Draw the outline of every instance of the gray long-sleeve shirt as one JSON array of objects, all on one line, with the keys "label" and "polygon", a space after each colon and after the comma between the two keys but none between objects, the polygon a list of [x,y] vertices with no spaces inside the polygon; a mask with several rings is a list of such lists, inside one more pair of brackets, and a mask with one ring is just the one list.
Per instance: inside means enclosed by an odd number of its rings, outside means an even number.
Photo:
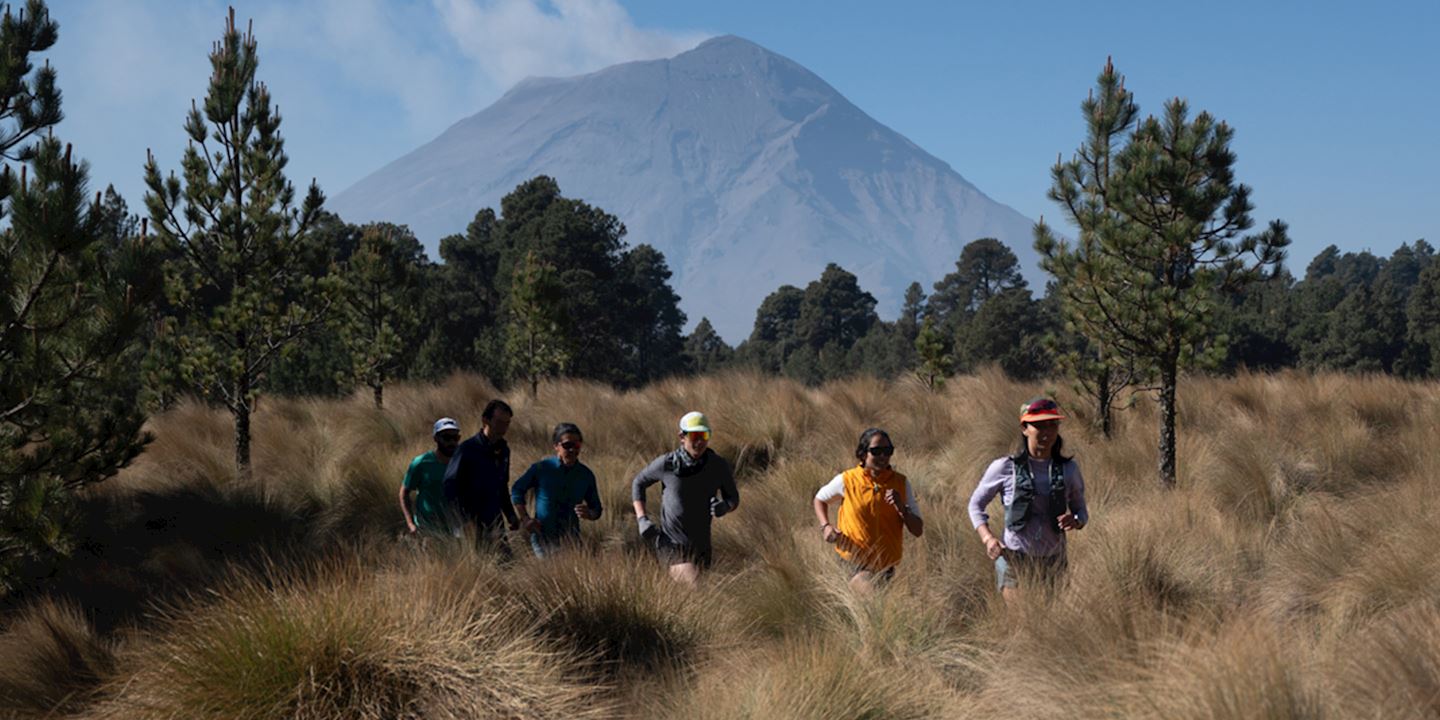
[{"label": "gray long-sleeve shirt", "polygon": [[[1053,516],[1050,506],[1050,460],[1029,460],[1034,487],[1030,518],[1018,534],[1006,527],[1002,540],[1004,547],[1030,555],[1049,556],[1064,551],[1065,537],[1043,519]],[[1012,503],[1015,490],[1015,463],[1008,457],[1002,457],[991,463],[972,494],[969,504],[969,515],[975,528],[988,522],[989,516],[985,509],[997,494],[1001,495],[1002,503],[1007,507]],[[1077,463],[1071,459],[1065,466],[1065,492],[1070,509],[1082,523],[1088,523],[1088,511],[1085,500],[1084,482]]]},{"label": "gray long-sleeve shirt", "polygon": [[707,449],[708,456],[703,467],[693,474],[681,477],[672,469],[666,469],[667,453],[650,462],[632,481],[632,499],[643,502],[646,498],[646,489],[657,482],[662,483],[662,520],[660,528],[672,544],[691,547],[698,551],[708,551],[711,546],[711,518],[710,500],[718,494],[734,508],[740,501],[730,464],[722,457]]}]

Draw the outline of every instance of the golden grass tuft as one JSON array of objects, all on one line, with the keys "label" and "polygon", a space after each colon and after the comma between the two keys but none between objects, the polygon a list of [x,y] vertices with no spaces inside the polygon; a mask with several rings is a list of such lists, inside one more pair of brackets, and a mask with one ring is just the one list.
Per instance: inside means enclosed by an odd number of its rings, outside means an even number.
[{"label": "golden grass tuft", "polygon": [[879,662],[839,642],[823,637],[791,639],[757,652],[744,652],[715,665],[706,676],[673,692],[662,703],[661,717],[701,720],[757,719],[826,720],[833,718],[883,718],[899,720],[963,716],[957,704],[947,702],[950,692],[922,669],[905,668]]},{"label": "golden grass tuft", "polygon": [[1138,684],[1131,709],[1132,716],[1168,720],[1316,720],[1328,717],[1315,683],[1314,662],[1304,651],[1308,643],[1301,637],[1280,635],[1274,627],[1244,619],[1225,625],[1215,636],[1174,644],[1161,653],[1152,667],[1138,669],[1143,681]]},{"label": "golden grass tuft", "polygon": [[460,592],[434,592],[445,586],[415,581],[414,573],[398,570],[377,577],[354,556],[343,556],[311,567],[239,576],[217,590],[215,603],[198,602],[175,607],[165,613],[163,634],[137,642],[121,656],[128,672],[116,680],[111,697],[98,709],[100,717],[197,718],[465,718],[490,715],[523,718],[607,717],[610,711],[581,669],[581,656],[548,643],[536,633],[533,621],[503,602],[491,602],[479,585]]},{"label": "golden grass tuft", "polygon": [[723,600],[722,589],[707,586],[694,589],[676,586],[650,558],[605,558],[583,548],[567,548],[541,561],[525,556],[503,578],[509,594],[526,615],[536,618],[538,632],[595,660],[607,674],[620,674],[653,671],[668,667],[693,665],[711,643],[721,640],[737,624]]},{"label": "golden grass tuft", "polygon": [[81,710],[95,698],[97,687],[110,676],[115,664],[112,643],[99,635],[78,607],[46,600],[28,607],[10,621],[0,634],[0,706],[5,714],[17,717],[54,717]]},{"label": "golden grass tuft", "polygon": [[1440,604],[1433,595],[1426,600],[1398,610],[1377,621],[1337,663],[1336,675],[1341,678],[1337,695],[1348,717],[1394,718],[1400,720],[1440,717]]}]

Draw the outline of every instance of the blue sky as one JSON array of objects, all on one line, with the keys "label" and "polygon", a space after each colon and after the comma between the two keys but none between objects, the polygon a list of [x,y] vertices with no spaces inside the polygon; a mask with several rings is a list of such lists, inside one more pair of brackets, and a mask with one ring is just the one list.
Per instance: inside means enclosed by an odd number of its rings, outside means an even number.
[{"label": "blue sky", "polygon": [[[791,58],[820,75],[864,110],[946,162],[989,195],[1033,218],[1058,215],[1045,194],[1056,155],[1072,153],[1083,138],[1078,106],[1109,54],[1146,113],[1157,112],[1168,97],[1181,96],[1234,126],[1239,179],[1252,187],[1257,227],[1276,217],[1289,221],[1294,242],[1289,266],[1299,274],[1312,256],[1328,244],[1387,255],[1399,245],[1422,237],[1440,245],[1440,1],[1400,2],[1014,3],[611,0],[243,0],[234,3],[239,19],[252,19],[260,43],[261,79],[269,84],[284,117],[291,176],[299,186],[314,176],[331,196],[493,101],[514,82],[528,75],[571,75],[618,62],[673,55],[712,35],[737,34]],[[142,204],[141,169],[149,147],[164,168],[176,168],[185,143],[181,125],[191,100],[205,92],[208,47],[221,33],[226,4],[212,0],[51,0],[51,15],[61,23],[60,43],[46,55],[59,72],[67,119],[57,132],[91,163],[95,188],[112,182],[137,210]]]}]

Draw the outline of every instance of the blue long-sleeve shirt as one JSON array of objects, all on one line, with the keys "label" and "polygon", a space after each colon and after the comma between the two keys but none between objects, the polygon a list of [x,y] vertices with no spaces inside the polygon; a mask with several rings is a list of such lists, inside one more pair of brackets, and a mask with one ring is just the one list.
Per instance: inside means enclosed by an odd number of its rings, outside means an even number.
[{"label": "blue long-sleeve shirt", "polygon": [[557,457],[551,456],[533,464],[516,481],[511,489],[510,498],[513,504],[524,507],[528,493],[534,489],[536,498],[535,517],[541,524],[541,537],[546,540],[554,540],[567,536],[577,536],[579,532],[579,519],[574,512],[574,506],[584,502],[598,519],[603,510],[594,473],[580,461],[567,468]]}]

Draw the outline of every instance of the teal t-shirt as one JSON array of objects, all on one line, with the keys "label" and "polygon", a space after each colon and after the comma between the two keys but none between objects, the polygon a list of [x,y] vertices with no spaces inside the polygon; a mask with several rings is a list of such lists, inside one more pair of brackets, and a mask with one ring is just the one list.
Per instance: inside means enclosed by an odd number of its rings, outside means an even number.
[{"label": "teal t-shirt", "polygon": [[433,449],[418,456],[413,459],[405,475],[403,486],[405,490],[418,492],[412,511],[416,525],[426,530],[447,534],[450,530],[447,516],[443,482],[447,464],[438,457]]},{"label": "teal t-shirt", "polygon": [[576,504],[585,503],[598,517],[602,510],[595,477],[592,471],[581,462],[566,468],[557,457],[552,456],[534,464],[513,484],[511,496],[512,502],[518,505],[525,504],[528,492],[534,489],[536,498],[534,516],[540,522],[542,539],[551,540],[579,534],[579,523],[573,509]]}]

